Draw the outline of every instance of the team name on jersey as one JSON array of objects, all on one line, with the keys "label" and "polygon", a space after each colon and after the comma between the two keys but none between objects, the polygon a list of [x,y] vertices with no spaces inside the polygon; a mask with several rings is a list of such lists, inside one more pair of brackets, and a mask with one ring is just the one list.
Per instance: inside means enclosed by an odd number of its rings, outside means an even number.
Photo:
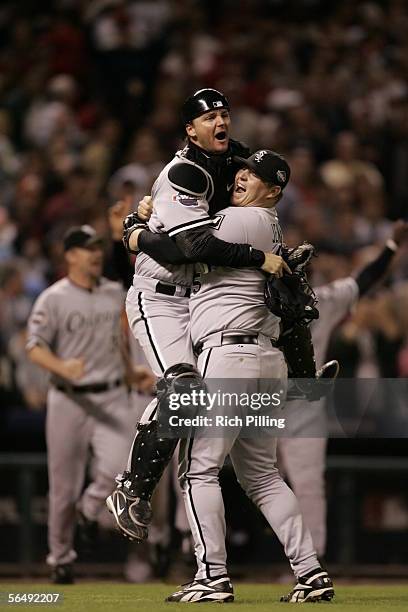
[{"label": "team name on jersey", "polygon": [[107,323],[118,324],[120,317],[120,313],[116,310],[110,310],[108,311],[102,311],[91,315],[85,316],[81,311],[73,311],[68,316],[65,324],[67,332],[72,333],[87,327],[102,325]]}]

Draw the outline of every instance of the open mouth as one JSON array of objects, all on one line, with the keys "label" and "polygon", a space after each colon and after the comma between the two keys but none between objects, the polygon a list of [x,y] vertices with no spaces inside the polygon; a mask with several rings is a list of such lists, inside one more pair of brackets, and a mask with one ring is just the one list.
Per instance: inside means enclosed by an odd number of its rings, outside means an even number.
[{"label": "open mouth", "polygon": [[226,131],[221,131],[216,134],[215,133],[215,138],[220,141],[222,141],[226,139],[227,138],[227,134]]},{"label": "open mouth", "polygon": [[235,187],[235,193],[244,193],[246,192],[246,188],[241,183],[237,183]]}]

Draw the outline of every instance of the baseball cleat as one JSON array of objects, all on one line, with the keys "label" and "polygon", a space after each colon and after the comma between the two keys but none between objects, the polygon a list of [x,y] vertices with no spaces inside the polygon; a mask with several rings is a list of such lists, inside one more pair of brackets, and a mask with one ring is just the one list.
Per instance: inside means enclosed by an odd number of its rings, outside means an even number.
[{"label": "baseball cleat", "polygon": [[299,578],[297,583],[293,589],[288,595],[281,597],[280,601],[290,603],[298,603],[324,601],[331,601],[334,595],[333,583],[326,571],[319,569],[306,576]]},{"label": "baseball cleat", "polygon": [[53,566],[51,573],[51,582],[54,584],[74,584],[74,575],[73,568],[72,564],[62,564]]},{"label": "baseball cleat", "polygon": [[147,539],[148,535],[147,525],[149,524],[151,517],[151,510],[150,503],[139,498],[130,498],[121,490],[115,490],[106,500],[107,507],[114,517],[118,528],[122,534],[129,539],[141,542]]},{"label": "baseball cleat", "polygon": [[190,603],[202,603],[206,602],[221,603],[234,602],[233,588],[229,578],[225,575],[210,579],[199,579],[182,586],[184,587],[166,598],[165,602]]}]

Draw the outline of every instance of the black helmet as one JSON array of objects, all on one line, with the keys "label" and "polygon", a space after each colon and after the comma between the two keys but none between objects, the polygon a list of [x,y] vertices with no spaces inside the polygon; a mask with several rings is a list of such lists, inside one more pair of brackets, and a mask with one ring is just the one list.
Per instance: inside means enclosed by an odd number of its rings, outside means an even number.
[{"label": "black helmet", "polygon": [[220,92],[214,89],[209,88],[205,88],[195,92],[192,96],[188,97],[183,104],[181,112],[182,120],[185,125],[203,114],[212,110],[218,110],[220,107],[229,110],[229,103],[225,96]]}]

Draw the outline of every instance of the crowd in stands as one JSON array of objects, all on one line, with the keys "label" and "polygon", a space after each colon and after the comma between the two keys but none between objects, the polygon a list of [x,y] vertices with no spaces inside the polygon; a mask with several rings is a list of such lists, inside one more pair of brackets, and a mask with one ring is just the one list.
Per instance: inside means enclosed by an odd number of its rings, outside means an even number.
[{"label": "crowd in stands", "polygon": [[[64,274],[61,238],[69,225],[88,223],[108,237],[107,207],[130,189],[136,203],[149,189],[161,168],[183,144],[179,110],[184,98],[198,88],[208,86],[223,90],[231,102],[232,136],[246,142],[252,149],[271,148],[287,156],[293,175],[278,208],[287,244],[293,245],[307,239],[317,247],[320,256],[313,261],[313,280],[316,285],[348,275],[374,256],[391,234],[393,220],[408,216],[408,7],[404,0],[375,1],[271,0],[207,0],[59,0],[38,2],[27,0],[23,3],[2,1],[0,9],[0,385],[6,406],[25,406],[36,412],[44,407],[46,379],[35,366],[28,364],[24,349],[25,325],[33,300],[46,287]],[[385,288],[366,297],[340,331],[356,346],[357,358],[346,365],[347,375],[400,377],[408,374],[408,247],[399,249]],[[381,359],[381,342],[385,338],[393,344],[389,359]]]}]

